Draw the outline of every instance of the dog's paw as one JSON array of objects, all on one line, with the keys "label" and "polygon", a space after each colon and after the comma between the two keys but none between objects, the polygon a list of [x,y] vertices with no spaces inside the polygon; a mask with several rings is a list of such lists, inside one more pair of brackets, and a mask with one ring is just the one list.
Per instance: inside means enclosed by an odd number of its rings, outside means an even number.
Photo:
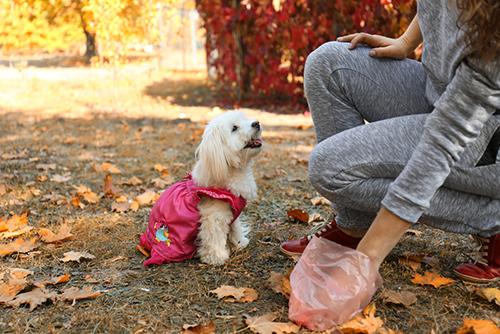
[{"label": "dog's paw", "polygon": [[247,247],[249,243],[249,239],[248,238],[243,236],[238,240],[236,240],[232,243],[235,245],[236,249],[243,249]]},{"label": "dog's paw", "polygon": [[212,265],[218,265],[216,266],[223,265],[228,260],[230,255],[228,250],[225,251],[216,253],[200,254],[200,258],[201,262]]}]

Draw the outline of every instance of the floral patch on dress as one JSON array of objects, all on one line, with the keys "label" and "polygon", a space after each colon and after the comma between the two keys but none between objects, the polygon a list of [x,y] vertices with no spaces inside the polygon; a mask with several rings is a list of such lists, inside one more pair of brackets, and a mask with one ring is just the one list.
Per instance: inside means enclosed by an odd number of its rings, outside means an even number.
[{"label": "floral patch on dress", "polygon": [[169,233],[170,234],[167,226],[163,226],[159,228],[158,228],[155,233],[155,237],[156,241],[161,243],[162,242],[169,246],[171,245],[171,241],[169,237]]}]

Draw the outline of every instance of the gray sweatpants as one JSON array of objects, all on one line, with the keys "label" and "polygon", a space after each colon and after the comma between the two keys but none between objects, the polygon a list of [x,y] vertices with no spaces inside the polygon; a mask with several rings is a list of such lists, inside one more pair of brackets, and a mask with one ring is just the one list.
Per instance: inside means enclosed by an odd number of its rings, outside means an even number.
[{"label": "gray sweatpants", "polygon": [[[309,164],[309,174],[310,180],[319,193],[331,200],[337,213],[337,223],[343,228],[360,230],[368,228],[380,207],[389,185],[402,171],[419,140],[426,118],[433,108],[425,96],[425,85],[426,75],[422,64],[413,60],[376,59],[368,56],[368,47],[359,47],[354,50],[347,50],[347,43],[330,42],[325,44],[309,55],[306,64],[304,82],[306,97],[313,117],[318,143],[312,153]],[[479,138],[465,149],[460,159],[460,165],[454,167],[445,182],[432,199],[430,207],[418,221],[451,232],[476,234],[487,237],[500,232],[500,163],[493,158],[483,157],[486,138]],[[482,166],[475,166],[481,160]]]}]

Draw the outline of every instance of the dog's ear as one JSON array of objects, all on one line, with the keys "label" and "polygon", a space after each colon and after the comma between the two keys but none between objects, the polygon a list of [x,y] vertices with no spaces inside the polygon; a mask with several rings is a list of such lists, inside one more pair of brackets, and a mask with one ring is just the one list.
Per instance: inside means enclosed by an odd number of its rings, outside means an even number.
[{"label": "dog's ear", "polygon": [[203,134],[202,140],[197,149],[195,154],[197,161],[193,175],[201,185],[223,185],[228,178],[229,169],[227,146],[223,132],[219,127],[208,127]]}]

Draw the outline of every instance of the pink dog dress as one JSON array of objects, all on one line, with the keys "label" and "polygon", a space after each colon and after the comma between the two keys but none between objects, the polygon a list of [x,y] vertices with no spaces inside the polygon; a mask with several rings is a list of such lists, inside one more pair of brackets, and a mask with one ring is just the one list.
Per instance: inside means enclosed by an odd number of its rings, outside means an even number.
[{"label": "pink dog dress", "polygon": [[193,257],[197,249],[195,242],[200,224],[200,215],[197,207],[202,196],[224,201],[231,205],[233,216],[233,222],[239,217],[247,202],[242,196],[238,197],[226,189],[207,187],[198,187],[189,175],[182,180],[172,185],[163,192],[153,207],[149,219],[149,223],[146,232],[140,236],[140,246],[149,251],[152,256],[144,262],[144,266],[155,265],[172,262],[180,262]]}]

